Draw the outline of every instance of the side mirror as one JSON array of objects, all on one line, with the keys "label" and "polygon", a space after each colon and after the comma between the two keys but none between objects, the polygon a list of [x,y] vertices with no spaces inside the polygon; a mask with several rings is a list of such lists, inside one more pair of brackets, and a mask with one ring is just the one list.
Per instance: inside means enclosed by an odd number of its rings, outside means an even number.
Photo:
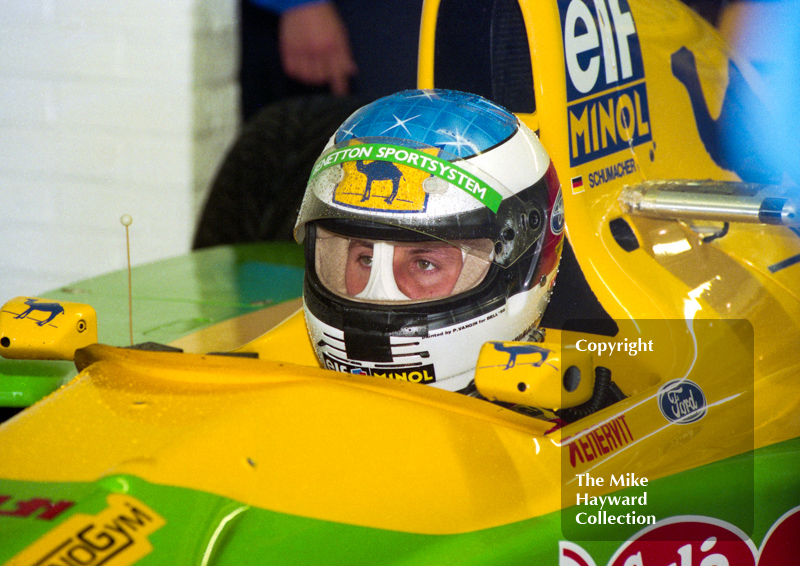
[{"label": "side mirror", "polygon": [[591,353],[576,350],[573,344],[565,347],[560,343],[488,342],[482,347],[477,364],[475,382],[478,391],[489,400],[512,403],[545,409],[556,410],[578,406],[586,402],[592,397],[594,386],[594,376]]},{"label": "side mirror", "polygon": [[85,304],[28,297],[18,297],[4,304],[0,313],[0,356],[11,359],[72,360],[76,350],[97,342],[97,319],[95,311],[91,306]]}]

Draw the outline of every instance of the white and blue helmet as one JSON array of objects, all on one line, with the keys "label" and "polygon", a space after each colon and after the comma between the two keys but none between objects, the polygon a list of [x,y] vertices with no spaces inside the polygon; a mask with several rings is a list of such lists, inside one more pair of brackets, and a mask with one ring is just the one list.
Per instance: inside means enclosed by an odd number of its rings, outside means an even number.
[{"label": "white and blue helmet", "polygon": [[563,224],[560,188],[551,160],[534,133],[509,112],[479,96],[448,90],[411,90],[384,97],[354,112],[335,133],[313,168],[294,233],[306,248],[305,313],[310,336],[321,365],[335,370],[424,383],[454,391],[464,389],[471,382],[480,347],[488,340],[524,340],[537,325],[548,301],[560,258]]}]

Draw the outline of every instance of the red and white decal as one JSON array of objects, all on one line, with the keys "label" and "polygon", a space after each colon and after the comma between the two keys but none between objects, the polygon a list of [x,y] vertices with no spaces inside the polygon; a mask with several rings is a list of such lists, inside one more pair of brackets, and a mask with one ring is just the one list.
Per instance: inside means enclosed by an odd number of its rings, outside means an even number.
[{"label": "red and white decal", "polygon": [[[774,523],[765,537],[759,550],[746,534],[730,523],[709,517],[695,516],[672,517],[640,531],[618,549],[608,562],[608,566],[782,566],[800,564],[800,505],[788,511]],[[561,540],[559,547],[559,566],[597,566],[590,554],[577,544]]]}]

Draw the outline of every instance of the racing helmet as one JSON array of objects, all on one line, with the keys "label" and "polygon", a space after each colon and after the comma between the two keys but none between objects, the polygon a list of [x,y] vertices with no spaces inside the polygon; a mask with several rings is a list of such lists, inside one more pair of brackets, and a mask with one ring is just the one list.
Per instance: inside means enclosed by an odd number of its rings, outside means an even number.
[{"label": "racing helmet", "polygon": [[560,258],[564,220],[560,186],[552,162],[535,134],[508,111],[479,96],[451,90],[409,90],[384,97],[356,111],[336,130],[312,170],[295,229],[295,238],[305,246],[304,312],[311,342],[322,366],[333,370],[428,384],[453,391],[465,390],[471,383],[479,350],[487,340],[524,340],[537,326],[548,301]]}]

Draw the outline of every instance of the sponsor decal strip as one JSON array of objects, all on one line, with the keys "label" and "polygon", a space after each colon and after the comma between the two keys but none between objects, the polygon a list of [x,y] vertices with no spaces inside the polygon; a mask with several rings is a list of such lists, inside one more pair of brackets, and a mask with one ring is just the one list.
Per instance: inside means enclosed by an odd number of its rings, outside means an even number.
[{"label": "sponsor decal strip", "polygon": [[565,440],[569,448],[569,457],[570,465],[574,468],[580,464],[592,461],[628,445],[635,440],[623,414],[609,421],[594,428],[579,436]]},{"label": "sponsor decal strip", "polygon": [[[567,114],[570,139],[570,166],[575,167],[652,140],[646,81],[639,37],[628,0],[559,0],[564,42],[564,53],[567,72]],[[580,192],[580,186],[573,185],[573,193]]]},{"label": "sponsor decal strip", "polygon": [[632,174],[638,170],[635,159],[631,158],[606,167],[593,172],[588,175],[589,181],[589,187],[592,188],[600,185],[623,177]]},{"label": "sponsor decal strip", "polygon": [[[687,515],[672,517],[640,530],[622,544],[607,562],[608,566],[644,566],[667,564],[683,566],[703,565],[716,566],[726,565],[749,566],[780,566],[797,563],[800,546],[797,541],[797,530],[800,525],[800,507],[794,507],[772,524],[760,547],[756,548],[749,536],[735,525],[712,517]],[[559,543],[559,566],[596,566],[604,563],[593,559],[590,553],[578,544],[562,539]]]},{"label": "sponsor decal strip", "polygon": [[8,495],[0,495],[0,516],[16,517],[21,518],[35,517],[40,520],[51,521],[72,507],[75,502],[62,500],[55,502],[53,500],[37,497],[23,500],[14,498]]},{"label": "sponsor decal strip", "polygon": [[9,563],[45,565],[56,564],[94,566],[106,563],[112,560],[115,565],[128,565],[134,563],[151,552],[153,548],[147,537],[165,525],[165,520],[154,511],[133,497],[121,494],[110,494],[107,498],[108,507],[96,515],[76,514],[14,557]]},{"label": "sponsor decal strip", "polygon": [[478,200],[496,214],[503,197],[490,186],[473,174],[458,166],[446,160],[418,150],[396,145],[374,143],[350,146],[333,151],[322,157],[315,163],[311,175],[312,179],[321,172],[335,165],[353,161],[386,161],[401,165],[409,166],[437,177],[463,190]]},{"label": "sponsor decal strip", "polygon": [[325,367],[331,370],[341,372],[360,375],[368,375],[390,379],[420,383],[432,383],[436,381],[434,366],[432,364],[415,367],[388,367],[385,369],[369,367],[364,367],[344,362],[326,354],[322,354],[325,363]]}]

